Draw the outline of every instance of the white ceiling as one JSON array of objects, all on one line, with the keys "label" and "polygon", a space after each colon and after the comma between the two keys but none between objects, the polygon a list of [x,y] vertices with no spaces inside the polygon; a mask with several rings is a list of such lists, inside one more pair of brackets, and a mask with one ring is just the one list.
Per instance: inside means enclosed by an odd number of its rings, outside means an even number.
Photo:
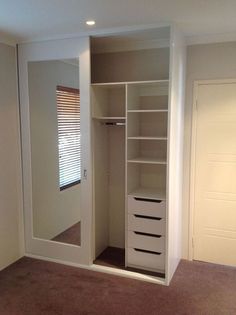
[{"label": "white ceiling", "polygon": [[[236,39],[236,0],[0,0],[0,40],[11,42],[18,42],[36,40],[74,35],[86,32],[90,30],[96,30],[120,27],[150,24],[175,22],[183,31],[190,41],[194,42],[194,38],[200,42],[207,38],[216,38],[220,36],[222,40],[229,39]],[[84,22],[89,19],[96,19],[96,27],[90,28]],[[216,36],[212,34],[222,34]]]}]

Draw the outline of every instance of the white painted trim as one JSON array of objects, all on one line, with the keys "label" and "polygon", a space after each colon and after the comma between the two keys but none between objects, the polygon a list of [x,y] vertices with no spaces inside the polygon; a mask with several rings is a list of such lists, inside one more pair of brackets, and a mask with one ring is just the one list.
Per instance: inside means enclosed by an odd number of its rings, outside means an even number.
[{"label": "white painted trim", "polygon": [[17,41],[17,40],[7,36],[1,35],[0,36],[0,43],[3,44],[10,46],[16,47]]},{"label": "white painted trim", "polygon": [[194,81],[192,109],[192,119],[191,140],[190,163],[190,182],[189,205],[189,228],[188,235],[189,233],[188,250],[188,260],[193,260],[194,254],[193,246],[194,228],[194,210],[195,188],[195,179],[196,159],[196,155],[197,121],[197,103],[198,89],[200,85],[221,84],[227,84],[236,83],[236,79],[215,79],[213,80],[198,80]]},{"label": "white painted trim", "polygon": [[22,141],[21,132],[21,123],[20,102],[19,80],[19,72],[18,65],[19,67],[18,52],[18,46],[16,46],[16,68],[17,100],[17,127],[18,135],[17,139],[18,145],[18,186],[17,184],[18,190],[18,214],[19,244],[19,250],[21,258],[24,255],[25,251],[25,240],[24,221],[24,212],[23,191],[23,177],[22,156],[22,148],[21,139]]},{"label": "white painted trim", "polygon": [[192,125],[191,138],[190,169],[190,189],[189,206],[190,210],[189,213],[189,217],[188,234],[189,232],[188,258],[189,260],[193,260],[193,234],[194,214],[194,210],[193,212],[194,205],[194,201],[195,179],[195,162],[196,140],[196,130],[197,114],[196,107],[197,95],[197,91],[199,83],[199,81],[195,81],[194,84],[193,96],[192,113]]},{"label": "white painted trim", "polygon": [[128,162],[127,164],[128,156],[128,122],[129,124],[128,115],[128,95],[129,91],[128,88],[128,84],[126,84],[125,87],[125,114],[126,118],[125,135],[125,267],[129,266],[128,265],[128,179]]},{"label": "white painted trim", "polygon": [[142,274],[136,272],[123,270],[121,269],[114,268],[103,266],[93,264],[89,265],[80,264],[51,258],[35,255],[26,253],[25,256],[31,258],[52,262],[60,264],[78,268],[85,269],[91,271],[110,274],[115,276],[119,276],[136,280],[139,280],[156,284],[166,285],[165,280],[151,276]]}]

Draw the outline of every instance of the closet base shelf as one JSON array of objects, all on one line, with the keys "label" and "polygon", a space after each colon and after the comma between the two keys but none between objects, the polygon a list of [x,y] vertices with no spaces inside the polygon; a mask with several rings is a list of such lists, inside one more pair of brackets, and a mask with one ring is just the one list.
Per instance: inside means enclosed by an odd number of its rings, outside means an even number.
[{"label": "closet base shelf", "polygon": [[112,247],[107,247],[96,259],[93,263],[96,265],[101,266],[117,269],[129,271],[136,273],[141,273],[141,274],[163,279],[165,279],[165,273],[161,272],[148,270],[140,268],[136,266],[129,266],[125,267],[125,249],[123,249]]},{"label": "closet base shelf", "polygon": [[167,163],[167,161],[166,160],[156,159],[158,158],[144,157],[135,157],[137,158],[128,159],[128,163],[135,163],[152,164],[157,164],[166,165]]},{"label": "closet base shelf", "polygon": [[145,136],[130,136],[126,139],[131,140],[156,140],[167,141],[167,137],[161,137]]}]

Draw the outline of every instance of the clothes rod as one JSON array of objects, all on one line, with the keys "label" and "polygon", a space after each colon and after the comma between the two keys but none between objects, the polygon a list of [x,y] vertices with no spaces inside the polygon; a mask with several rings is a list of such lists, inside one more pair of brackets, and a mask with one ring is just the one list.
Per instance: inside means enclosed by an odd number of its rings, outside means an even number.
[{"label": "clothes rod", "polygon": [[126,124],[122,122],[101,122],[102,125],[111,126],[125,126]]}]

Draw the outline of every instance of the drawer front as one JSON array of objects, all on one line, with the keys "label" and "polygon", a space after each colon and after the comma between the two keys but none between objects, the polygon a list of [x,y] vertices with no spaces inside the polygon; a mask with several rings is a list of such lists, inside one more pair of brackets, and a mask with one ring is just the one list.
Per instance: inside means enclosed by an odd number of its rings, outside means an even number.
[{"label": "drawer front", "polygon": [[133,196],[128,196],[128,212],[131,213],[141,214],[149,216],[165,218],[166,210],[166,201],[160,201],[150,200],[142,198],[138,198]]},{"label": "drawer front", "polygon": [[156,220],[158,219],[145,218],[142,216],[134,214],[128,214],[128,230],[131,231],[143,232],[146,233],[158,235],[165,235],[165,221],[164,219]]},{"label": "drawer front", "polygon": [[163,253],[165,250],[165,238],[164,236],[158,237],[150,236],[139,234],[140,232],[129,231],[128,234],[128,247],[135,248],[137,248],[152,251],[159,252]]},{"label": "drawer front", "polygon": [[165,267],[165,254],[156,255],[156,254],[149,253],[138,251],[132,248],[128,248],[128,265],[131,266],[136,266],[145,269],[145,268],[155,270],[164,271]]}]

